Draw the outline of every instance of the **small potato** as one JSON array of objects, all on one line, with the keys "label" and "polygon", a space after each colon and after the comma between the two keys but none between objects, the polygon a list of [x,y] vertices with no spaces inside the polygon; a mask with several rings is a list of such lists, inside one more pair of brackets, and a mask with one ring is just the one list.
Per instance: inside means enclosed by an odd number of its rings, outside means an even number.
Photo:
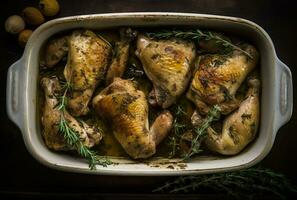
[{"label": "small potato", "polygon": [[48,16],[52,16],[56,15],[59,11],[60,7],[59,6],[59,2],[58,4],[57,0],[40,0],[39,4],[39,8],[43,15]]},{"label": "small potato", "polygon": [[13,34],[16,34],[22,31],[22,29],[23,31],[25,27],[25,23],[24,21],[20,16],[16,15],[11,15],[13,16],[8,17],[6,21],[5,22],[5,28],[6,32]]},{"label": "small potato", "polygon": [[22,14],[24,18],[25,22],[31,25],[38,25],[42,24],[45,20],[44,17],[38,9],[34,7],[27,7],[23,10]]},{"label": "small potato", "polygon": [[18,37],[18,41],[20,46],[25,47],[26,44],[29,39],[29,38],[33,32],[34,31],[30,30],[26,29],[27,30],[24,30],[20,33]]}]

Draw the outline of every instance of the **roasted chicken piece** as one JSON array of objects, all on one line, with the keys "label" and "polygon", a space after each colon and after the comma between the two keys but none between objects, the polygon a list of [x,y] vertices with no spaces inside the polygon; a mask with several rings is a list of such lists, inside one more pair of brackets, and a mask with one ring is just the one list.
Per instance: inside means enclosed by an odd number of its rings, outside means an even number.
[{"label": "roasted chicken piece", "polygon": [[145,72],[148,77],[153,83],[154,87],[150,94],[150,103],[159,105],[163,108],[167,108],[172,105],[181,94],[186,90],[191,76],[192,66],[193,61],[195,57],[195,46],[193,42],[171,39],[173,40],[152,40],[144,36],[138,36],[136,56],[137,55],[142,63]]},{"label": "roasted chicken piece", "polygon": [[147,158],[155,154],[157,145],[166,137],[172,125],[172,116],[169,111],[165,111],[156,118],[150,129],[149,130],[148,115],[148,105],[144,93],[140,90],[138,90],[132,81],[119,78],[115,78],[113,83],[99,93],[93,100],[93,106],[96,113],[97,113],[107,120],[111,125],[115,137],[127,153],[134,159]]},{"label": "roasted chicken piece", "polygon": [[[46,144],[50,149],[57,150],[67,150],[72,149],[66,143],[63,137],[59,132],[59,123],[61,120],[62,115],[62,111],[57,109],[58,100],[57,98],[61,93],[61,87],[57,78],[45,78],[45,77],[41,79],[41,85],[44,91],[45,99],[43,108],[41,121],[44,129],[43,134],[44,139]],[[69,126],[79,135],[81,140],[86,147],[91,147],[99,143],[102,137],[101,133],[99,132],[97,128],[89,126],[89,125],[82,121],[79,122],[74,118],[66,111],[64,111],[64,118],[69,122]]]},{"label": "roasted chicken piece", "polygon": [[45,67],[50,68],[54,67],[63,57],[67,55],[68,50],[68,46],[67,42],[68,40],[68,36],[65,36],[63,37],[52,39],[46,44],[45,57]]},{"label": "roasted chicken piece", "polygon": [[96,87],[99,82],[103,80],[108,66],[111,54],[111,46],[104,40],[96,36],[96,34],[89,30],[80,30],[78,31],[74,31],[69,38],[68,43],[69,49],[67,63],[64,71],[64,75],[66,79],[71,85],[70,98],[69,96],[68,106],[70,113],[75,116],[79,116],[87,114],[89,110],[88,104]]},{"label": "roasted chicken piece", "polygon": [[260,111],[259,95],[260,85],[260,81],[256,77],[252,77],[248,82],[249,85],[249,89],[247,93],[246,99],[242,102],[237,110],[226,118],[223,122],[222,133],[217,133],[212,127],[208,128],[208,136],[205,142],[208,148],[213,151],[217,152],[224,155],[234,155],[238,153],[246,147],[255,137],[258,127],[259,123]]},{"label": "roasted chicken piece", "polygon": [[106,85],[108,85],[112,82],[115,77],[122,77],[126,68],[127,63],[129,55],[130,44],[132,40],[136,37],[136,32],[129,28],[125,29],[121,29],[120,32],[120,41],[119,41],[115,43],[115,48],[114,53],[111,64],[107,72],[106,79]]},{"label": "roasted chicken piece", "polygon": [[198,60],[198,68],[194,75],[193,79],[188,92],[187,93],[187,98],[194,102],[198,109],[200,113],[205,114],[209,111],[209,106],[213,105],[218,104],[223,114],[227,114],[231,112],[238,107],[240,102],[235,98],[236,92],[249,73],[255,68],[258,61],[259,56],[257,50],[251,45],[246,44],[242,48],[252,56],[251,58],[239,51],[235,50],[229,55],[221,55],[217,54],[207,55]]}]

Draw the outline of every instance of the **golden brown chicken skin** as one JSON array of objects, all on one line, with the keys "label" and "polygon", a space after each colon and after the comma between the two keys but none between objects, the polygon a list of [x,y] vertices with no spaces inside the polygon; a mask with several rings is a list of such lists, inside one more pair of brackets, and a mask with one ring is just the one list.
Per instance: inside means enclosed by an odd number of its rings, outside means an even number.
[{"label": "golden brown chicken skin", "polygon": [[102,116],[110,123],[115,137],[127,153],[134,159],[147,158],[155,154],[157,145],[166,137],[172,125],[172,115],[167,111],[164,112],[157,117],[149,130],[148,115],[148,104],[144,94],[141,90],[138,90],[132,81],[119,78],[115,78],[112,84],[111,84],[97,95],[93,100],[93,105],[95,112]]},{"label": "golden brown chicken skin", "polygon": [[150,39],[144,36],[140,35],[137,41],[137,49],[136,54],[141,61],[145,72],[148,77],[152,81],[154,88],[150,94],[150,103],[158,105],[163,108],[167,108],[172,105],[181,94],[185,91],[190,80],[192,68],[192,64],[195,57],[195,47],[194,43],[186,41],[173,39],[171,40],[159,40],[159,41]]},{"label": "golden brown chicken skin", "polygon": [[98,37],[96,34],[89,30],[81,30],[77,31],[74,31],[69,38],[68,43],[69,48],[68,57],[67,63],[64,71],[64,75],[66,79],[71,85],[71,87],[68,105],[69,111],[75,116],[79,116],[87,114],[89,110],[88,105],[89,102],[97,85],[104,79],[111,55],[111,46],[104,40]]},{"label": "golden brown chicken skin", "polygon": [[253,77],[248,81],[249,87],[245,100],[241,102],[239,108],[235,112],[231,114],[223,121],[222,132],[218,134],[213,128],[208,128],[208,136],[205,142],[206,142],[207,147],[211,150],[224,155],[235,155],[241,151],[255,138],[257,130],[259,125],[260,115],[260,104],[259,99],[260,87],[260,83],[259,78]]},{"label": "golden brown chicken skin", "polygon": [[190,87],[187,93],[187,98],[191,100],[197,107],[198,111],[205,115],[209,110],[209,106],[215,105],[219,105],[223,114],[227,114],[231,112],[238,107],[240,102],[234,97],[238,89],[249,73],[256,67],[259,57],[257,50],[251,45],[245,45],[243,49],[253,57],[251,58],[241,52],[234,50],[230,55],[226,55],[212,54],[203,56],[198,62],[198,68],[194,74]]}]

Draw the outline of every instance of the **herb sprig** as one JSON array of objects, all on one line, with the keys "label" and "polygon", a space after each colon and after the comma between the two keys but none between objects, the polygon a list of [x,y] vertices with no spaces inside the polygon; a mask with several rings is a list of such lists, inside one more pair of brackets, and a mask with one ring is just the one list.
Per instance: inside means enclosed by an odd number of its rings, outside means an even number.
[{"label": "herb sprig", "polygon": [[183,159],[186,160],[188,159],[195,154],[197,154],[201,152],[201,151],[200,147],[203,140],[207,135],[207,133],[206,131],[210,126],[213,121],[218,120],[218,119],[220,115],[220,110],[219,106],[216,105],[212,107],[208,113],[206,118],[202,124],[202,125],[198,127],[194,127],[193,130],[195,134],[191,142],[191,146],[189,151],[184,155]]},{"label": "herb sprig", "polygon": [[181,105],[177,105],[174,110],[175,116],[173,123],[173,135],[169,137],[169,145],[171,146],[171,150],[169,154],[169,158],[170,158],[174,157],[179,149],[179,141],[181,138],[183,133],[188,129],[187,125],[182,122],[182,118],[188,114],[183,110],[183,109]]},{"label": "herb sprig", "polygon": [[250,168],[232,172],[228,172],[215,174],[211,174],[191,176],[182,176],[175,179],[166,183],[160,187],[156,188],[153,192],[162,192],[175,193],[197,191],[204,191],[207,189],[215,192],[224,193],[232,197],[237,199],[241,199],[243,195],[247,196],[251,198],[253,194],[259,194],[266,193],[273,194],[283,199],[289,195],[297,192],[296,188],[286,179],[284,175],[275,172],[271,170],[258,167]]},{"label": "herb sprig", "polygon": [[59,124],[59,132],[64,138],[67,144],[75,149],[81,157],[83,157],[88,160],[90,170],[95,170],[97,164],[105,167],[113,163],[108,159],[107,158],[102,156],[98,156],[97,153],[86,146],[83,143],[80,139],[79,135],[74,129],[70,127],[69,123],[65,117],[66,108],[68,100],[66,94],[67,96],[67,92],[71,89],[71,84],[67,82],[63,83],[62,84],[62,88],[64,91],[62,95],[58,98],[59,102],[55,108],[61,111],[61,116]]},{"label": "herb sprig", "polygon": [[253,59],[253,58],[248,52],[233,44],[229,41],[214,33],[210,31],[203,31],[199,29],[195,29],[193,30],[189,30],[185,31],[181,30],[164,30],[157,32],[152,32],[146,33],[147,36],[151,38],[163,39],[176,38],[191,40],[199,42],[199,41],[203,40],[210,41],[208,40],[213,40],[218,44],[222,44],[225,48],[229,48],[240,51],[251,59]]},{"label": "herb sprig", "polygon": [[202,151],[201,148],[201,144],[207,135],[206,131],[209,126],[210,128],[211,123],[219,118],[220,114],[220,110],[219,106],[216,105],[211,108],[208,113],[201,126],[194,126],[190,123],[186,123],[183,119],[188,114],[182,109],[184,108],[180,105],[176,105],[175,110],[174,108],[175,117],[173,123],[173,134],[169,139],[169,144],[171,147],[171,151],[169,155],[169,158],[173,157],[180,150],[180,142],[183,138],[183,135],[190,131],[192,133],[193,137],[191,140],[190,146],[186,153],[184,153],[180,156],[186,161],[187,160],[194,155],[199,153]]}]

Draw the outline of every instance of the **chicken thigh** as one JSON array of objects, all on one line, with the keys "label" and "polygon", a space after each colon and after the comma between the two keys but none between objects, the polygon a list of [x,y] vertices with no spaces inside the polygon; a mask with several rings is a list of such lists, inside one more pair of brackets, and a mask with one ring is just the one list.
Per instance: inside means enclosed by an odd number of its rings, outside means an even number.
[{"label": "chicken thigh", "polygon": [[194,75],[189,91],[187,93],[187,98],[194,102],[200,113],[205,114],[209,111],[209,106],[217,104],[220,108],[223,114],[227,114],[231,112],[238,107],[240,102],[236,100],[235,95],[238,89],[249,73],[255,68],[258,61],[259,56],[257,50],[251,45],[246,45],[242,48],[252,56],[251,58],[239,51],[235,50],[229,55],[223,55],[215,54],[207,55],[198,60],[199,66],[197,70]]},{"label": "chicken thigh", "polygon": [[205,142],[209,149],[224,155],[234,155],[238,153],[246,147],[255,137],[258,128],[260,115],[259,112],[260,106],[259,99],[260,81],[256,77],[252,77],[248,82],[249,86],[249,89],[247,93],[246,99],[242,102],[237,110],[226,118],[223,122],[222,133],[216,133],[212,128],[208,128],[208,136]]},{"label": "chicken thigh", "polygon": [[165,111],[156,118],[150,129],[149,130],[148,115],[148,105],[144,94],[141,90],[137,90],[133,82],[129,80],[125,80],[120,78],[115,78],[113,83],[99,93],[93,100],[93,106],[95,111],[104,118],[111,123],[112,130],[115,137],[127,153],[134,159],[147,158],[155,154],[157,145],[166,137],[172,125],[172,116],[169,111]]},{"label": "chicken thigh", "polygon": [[195,46],[193,42],[171,39],[173,40],[152,40],[144,36],[138,36],[136,56],[137,55],[142,63],[145,72],[149,79],[153,82],[154,88],[150,94],[150,103],[159,105],[163,108],[167,108],[173,104],[176,100],[187,88],[191,75],[191,68],[193,61],[195,57]]},{"label": "chicken thigh", "polygon": [[[72,147],[68,147],[63,137],[59,132],[59,123],[61,119],[62,115],[62,111],[57,109],[58,100],[57,98],[61,92],[61,87],[57,78],[42,78],[41,85],[44,91],[45,96],[45,100],[42,113],[42,124],[44,129],[43,134],[44,139],[46,144],[50,149],[57,150],[68,150]],[[81,140],[85,146],[90,147],[95,146],[93,145],[98,144],[102,137],[101,133],[94,127],[89,126],[89,125],[82,121],[79,122],[74,118],[66,111],[64,111],[64,118],[69,122],[69,126],[78,134]]]},{"label": "chicken thigh", "polygon": [[71,84],[71,88],[68,106],[70,113],[76,116],[84,115],[88,113],[89,109],[88,104],[96,87],[99,82],[103,80],[108,66],[111,54],[111,46],[104,40],[100,38],[94,33],[88,30],[80,31],[74,31],[69,38],[68,43],[69,50],[68,55],[67,63],[64,71],[64,75],[67,81]]}]

